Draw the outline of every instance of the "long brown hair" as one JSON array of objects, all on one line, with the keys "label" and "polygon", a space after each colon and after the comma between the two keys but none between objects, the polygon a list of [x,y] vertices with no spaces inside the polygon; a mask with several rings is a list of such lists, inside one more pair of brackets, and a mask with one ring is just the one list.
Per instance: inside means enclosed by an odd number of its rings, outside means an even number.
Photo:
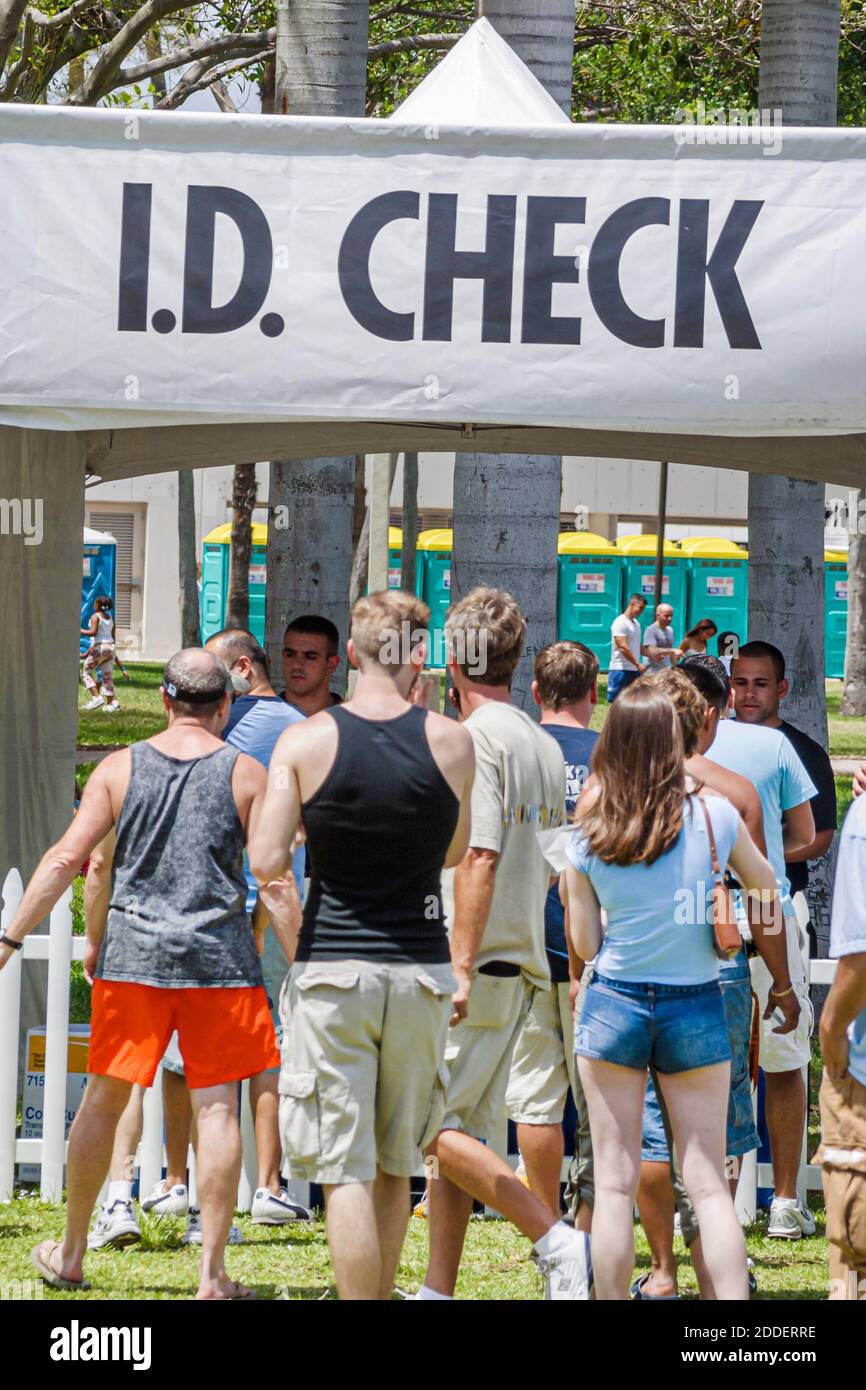
[{"label": "long brown hair", "polygon": [[591,853],[606,862],[623,866],[638,863],[651,864],[674,846],[682,828],[685,787],[683,743],[678,715],[671,699],[654,685],[639,681],[626,688],[612,704],[593,755],[593,768],[598,784],[598,794],[583,810],[579,804],[576,818]]}]

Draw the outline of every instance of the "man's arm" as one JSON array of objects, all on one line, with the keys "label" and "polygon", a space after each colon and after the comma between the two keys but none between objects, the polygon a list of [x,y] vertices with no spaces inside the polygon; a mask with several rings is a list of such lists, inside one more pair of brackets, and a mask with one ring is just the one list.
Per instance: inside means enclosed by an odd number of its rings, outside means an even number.
[{"label": "man's arm", "polygon": [[614,643],[617,648],[630,664],[638,670],[642,670],[643,668],[639,660],[636,660],[629,646],[625,637],[618,636],[614,636]]},{"label": "man's arm", "polygon": [[[300,814],[299,792],[294,802],[279,791],[286,779],[282,773],[272,781],[274,765],[283,735],[275,750],[269,774],[256,759],[243,754],[238,757],[233,787],[237,801],[246,807],[246,814],[242,818],[245,826],[251,871],[260,884],[252,922],[257,949],[261,953],[264,933],[270,920],[288,962],[294,959],[302,915],[299,895],[291,867],[293,838]],[[286,834],[286,839],[269,842],[260,834],[268,820],[268,797],[273,787],[277,793],[277,807],[285,813],[287,799],[289,818],[296,803],[297,813],[294,825],[281,821],[278,811],[273,814],[278,833]],[[265,839],[265,851],[256,863],[253,856],[253,845]],[[263,863],[269,853],[276,870],[267,873]]]},{"label": "man's arm", "polygon": [[[110,789],[110,773],[105,766],[121,755],[113,755],[95,769],[85,788],[80,807],[61,839],[46,852],[33,874],[6,934],[13,940],[21,941],[46,917],[79,872],[82,864],[112,827],[114,819]],[[13,948],[3,944],[0,948],[0,969],[13,954]]]},{"label": "man's arm", "polygon": [[492,904],[499,854],[493,850],[470,847],[462,861],[455,870],[454,889],[454,921],[451,933],[451,953],[453,970],[458,982],[458,989],[452,999],[455,1021],[466,1017],[472,975]]},{"label": "man's arm", "polygon": [[293,840],[300,821],[301,797],[295,761],[298,744],[298,732],[304,725],[296,724],[288,727],[279,738],[274,750],[267,775],[262,770],[264,795],[251,806],[247,830],[247,846],[251,872],[260,884],[290,876]]},{"label": "man's arm", "polygon": [[848,1070],[848,1045],[847,1030],[850,1024],[866,1006],[866,952],[843,956],[838,960],[836,974],[823,1008],[819,1033],[825,1067],[832,1079],[839,1080]]},{"label": "man's arm", "polygon": [[783,840],[784,858],[792,861],[797,851],[810,848],[815,838],[815,826],[810,801],[806,801],[788,809],[784,812],[783,827]]},{"label": "man's arm", "polygon": [[769,1018],[776,1007],[780,1008],[785,1022],[772,1030],[777,1033],[789,1033],[796,1028],[800,1013],[800,1004],[791,986],[786,936],[776,877],[771,865],[755,846],[745,826],[742,822],[729,859],[730,866],[746,892],[749,920],[756,948],[772,977],[772,986],[763,1018]]},{"label": "man's arm", "polygon": [[834,829],[817,831],[812,842],[804,848],[786,854],[786,862],[792,863],[815,860],[821,857],[828,852],[834,837]]},{"label": "man's arm", "polygon": [[110,831],[91,853],[84,885],[84,912],[87,944],[83,964],[86,979],[92,983],[106,926],[111,890],[113,859],[116,840],[116,833],[113,825]]}]

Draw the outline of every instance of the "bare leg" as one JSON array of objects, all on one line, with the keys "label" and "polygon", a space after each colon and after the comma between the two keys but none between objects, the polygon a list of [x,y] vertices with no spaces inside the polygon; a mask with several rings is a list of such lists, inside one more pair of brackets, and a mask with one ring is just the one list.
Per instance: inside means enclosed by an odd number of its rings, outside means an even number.
[{"label": "bare leg", "polygon": [[528,1124],[522,1123],[517,1125],[518,1146],[524,1161],[529,1188],[542,1203],[552,1211],[558,1213],[561,1207],[560,1194],[561,1173],[564,1148],[561,1124]]},{"label": "bare leg", "polygon": [[109,1172],[109,1177],[112,1182],[133,1182],[135,1157],[141,1138],[143,1123],[143,1099],[146,1088],[133,1084],[127,1105],[117,1124]]},{"label": "bare leg", "polygon": [[497,1211],[534,1243],[557,1223],[558,1217],[539,1201],[516,1177],[504,1161],[477,1140],[457,1130],[443,1130],[427,1152],[437,1155],[439,1176],[430,1185],[430,1262],[425,1284],[434,1291],[449,1295],[453,1293],[473,1197]]},{"label": "bare leg", "polygon": [[236,1198],[241,1165],[241,1144],[237,1113],[237,1082],[194,1090],[190,1093],[195,1118],[197,1187],[201,1216],[202,1247],[198,1299],[216,1299],[232,1297],[237,1288],[225,1273],[225,1249]]},{"label": "bare leg", "polygon": [[190,1143],[192,1112],[190,1093],[185,1078],[164,1068],[163,1073],[163,1096],[166,1142],[166,1175],[164,1187],[166,1191],[174,1185],[187,1185],[188,1152]]},{"label": "bare leg", "polygon": [[56,1271],[72,1281],[82,1278],[82,1262],[86,1247],[88,1229],[98,1194],[108,1171],[118,1122],[129,1101],[131,1084],[111,1077],[94,1075],[89,1079],[80,1108],[70,1131],[67,1164],[67,1204],[66,1233],[60,1252],[54,1255],[53,1264]]},{"label": "bare leg", "polygon": [[795,1198],[797,1194],[797,1179],[799,1171],[806,1114],[806,1090],[802,1070],[797,1069],[789,1071],[765,1074],[766,1090],[765,1112],[772,1156],[775,1196],[781,1198]]},{"label": "bare leg", "polygon": [[258,1165],[257,1187],[269,1190],[274,1195],[279,1196],[281,1190],[280,1173],[281,1147],[278,1118],[279,1107],[278,1084],[278,1071],[263,1072],[251,1078],[249,1085],[249,1100],[254,1123]]},{"label": "bare leg", "polygon": [[643,1160],[641,1164],[640,1180],[637,1195],[637,1202],[640,1218],[650,1247],[651,1257],[651,1271],[644,1285],[644,1292],[658,1296],[677,1293],[677,1265],[673,1248],[673,1235],[675,1208],[674,1193],[670,1178],[670,1166],[668,1162],[655,1162]]},{"label": "bare leg", "polygon": [[356,1183],[325,1186],[328,1243],[340,1300],[378,1300],[382,1281],[382,1260],[372,1182]]},{"label": "bare leg", "polygon": [[380,1280],[378,1296],[380,1300],[389,1300],[395,1284],[397,1270],[410,1214],[409,1179],[386,1174],[379,1170],[373,1188],[373,1200],[380,1250]]},{"label": "bare leg", "polygon": [[644,1095],[646,1086],[646,1072],[580,1056],[578,1060],[579,1073],[589,1108],[594,1158],[595,1192],[592,1232],[596,1299],[627,1301],[634,1264],[633,1206],[639,1178]]},{"label": "bare leg", "polygon": [[677,1152],[681,1157],[683,1181],[693,1204],[706,1247],[701,1244],[701,1256],[718,1300],[746,1300],[748,1296],[745,1242],[729,1191],[724,1162],[727,1103],[730,1080],[730,1063],[720,1064],[676,1074],[658,1074],[671,1120]]}]

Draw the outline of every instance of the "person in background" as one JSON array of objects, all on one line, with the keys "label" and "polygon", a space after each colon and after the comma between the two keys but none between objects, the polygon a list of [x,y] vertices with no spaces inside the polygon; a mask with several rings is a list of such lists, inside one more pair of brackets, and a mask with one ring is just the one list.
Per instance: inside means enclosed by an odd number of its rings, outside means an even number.
[{"label": "person in background", "polygon": [[674,661],[678,661],[682,654],[681,649],[674,646],[672,623],[673,617],[673,607],[666,602],[656,606],[654,623],[647,628],[643,635],[642,654],[649,658],[645,669],[648,674],[671,668]]},{"label": "person in background", "polygon": [[[106,596],[97,596],[94,601],[94,610],[87,628],[80,628],[80,635],[91,637],[91,645],[86,655],[83,670],[83,684],[92,697],[83,707],[87,712],[103,707],[103,712],[117,712],[120,708],[115,692],[113,681],[113,670],[116,657],[115,624],[112,615],[112,600]],[[103,690],[100,694],[94,672],[101,672]]]},{"label": "person in background", "polygon": [[[109,907],[101,940],[89,921],[84,970],[94,979],[88,1085],[69,1137],[66,1238],[41,1242],[31,1258],[43,1281],[59,1289],[84,1290],[83,1264],[90,1214],[109,1167],[117,1123],[128,1103],[132,1085],[150,1086],[172,1031],[177,1027],[196,1119],[198,1187],[203,1210],[199,1299],[246,1300],[253,1292],[228,1278],[223,1257],[240,1174],[241,1150],[237,1111],[238,1081],[277,1063],[279,1056],[249,920],[243,909],[245,886],[240,870],[244,840],[257,827],[267,781],[261,765],[219,740],[230,706],[230,676],[222,662],[197,648],[179,652],[167,663],[161,691],[168,729],[105,758],[89,779],[80,807],[63,837],[43,858],[0,945],[0,969],[68,887],[83,859],[115,829]],[[289,952],[294,951],[293,926],[280,904],[298,901],[293,881],[281,880],[273,897],[270,883],[262,889]]]},{"label": "person in background", "polygon": [[[588,1151],[588,1113],[574,1068],[574,1026],[570,997],[568,956],[563,908],[557,882],[549,888],[545,909],[545,939],[552,989],[534,988],[527,1014],[514,1048],[506,1100],[509,1117],[516,1125],[518,1145],[530,1189],[551,1211],[559,1212],[561,1171],[564,1150],[562,1124],[569,1086],[574,1096],[579,1118],[576,1152]],[[557,741],[565,763],[565,801],[567,817],[571,821],[582,788],[590,774],[592,751],[599,735],[588,727],[597,702],[598,659],[580,642],[558,641],[544,648],[535,659],[532,695],[541,710],[540,727]]]},{"label": "person in background", "polygon": [[820,1096],[822,1142],[816,1160],[822,1164],[827,1216],[826,1234],[829,1245],[830,1300],[863,1301],[866,1296],[866,800],[861,796],[850,808],[842,829],[836,868],[830,936],[830,956],[838,960],[837,971],[822,1012],[820,1038],[824,1067]]},{"label": "person in background", "polygon": [[[687,792],[679,718],[668,696],[643,681],[619,699],[609,715],[594,755],[595,785],[587,790],[578,807],[575,839],[566,850],[569,921],[575,951],[581,959],[598,958],[576,1036],[577,1062],[589,1106],[595,1164],[593,1244],[596,1297],[606,1300],[627,1300],[634,1262],[633,1205],[639,1178],[643,1103],[648,1068],[653,1067],[668,1108],[684,1178],[703,1230],[706,1265],[717,1299],[747,1299],[745,1242],[725,1180],[725,1128],[730,1077],[730,1052],[706,887],[712,880],[711,835],[723,870],[729,863],[747,889],[769,896],[779,912],[773,869],[758,852],[735,809],[720,796]],[[773,980],[781,997],[790,999],[786,973]],[[787,1005],[786,1026],[792,1026],[795,1005]]]},{"label": "person in background", "polygon": [[[806,971],[805,938],[790,895],[785,859],[811,846],[816,836],[811,803],[818,791],[789,739],[781,730],[737,719],[720,718],[712,748],[712,760],[752,781],[761,799],[768,856],[779,882],[792,987],[801,1005],[797,1029],[783,1035],[762,1023],[761,1062],[766,1082],[766,1115],[773,1161],[775,1190],[767,1234],[789,1240],[814,1233],[814,1217],[797,1196],[797,1181],[806,1113],[806,1093],[802,1070],[811,1057],[810,1040],[813,1016]],[[758,997],[762,1018],[772,985],[769,973],[761,961],[755,963],[751,981]],[[681,668],[688,674],[696,663],[715,673],[722,687],[728,689],[727,677],[719,660],[707,654],[686,659]],[[723,974],[743,966],[740,957],[723,966]],[[739,658],[733,664],[734,680],[739,667]]]},{"label": "person in background", "polygon": [[472,794],[470,845],[461,863],[442,880],[457,988],[446,1054],[447,1075],[446,1113],[429,1153],[438,1160],[438,1176],[429,1186],[430,1252],[425,1282],[416,1297],[430,1301],[453,1298],[473,1198],[493,1207],[532,1241],[548,1299],[555,1301],[589,1300],[591,1287],[590,1238],[559,1220],[559,1214],[527,1189],[487,1142],[502,1123],[513,1050],[536,990],[551,988],[545,944],[544,907],[551,877],[536,832],[562,825],[565,819],[565,773],[561,748],[526,713],[510,704],[510,686],[526,640],[526,621],[512,595],[482,586],[463,597],[446,615],[445,633],[456,706],[475,747],[476,775]]},{"label": "person in background", "polygon": [[611,623],[611,650],[607,686],[607,701],[612,704],[618,693],[641,675],[645,668],[641,660],[642,637],[639,619],[646,606],[646,600],[642,595],[632,594],[624,612]]},{"label": "person in background", "polygon": [[691,629],[687,632],[680,644],[682,656],[689,654],[707,654],[709,640],[717,633],[717,626],[712,619],[702,619]]},{"label": "person in background", "polygon": [[342,703],[342,697],[330,689],[330,682],[339,665],[339,633],[333,622],[319,615],[307,614],[294,619],[287,627],[284,634],[282,654],[282,666],[285,685],[284,700],[308,717]]},{"label": "person in background", "polygon": [[[789,685],[785,675],[785,659],[780,650],[768,642],[750,641],[739,648],[731,682],[736,716],[741,722],[777,729],[788,738],[818,790],[811,803],[815,827],[815,837],[810,845],[787,856],[785,862],[792,900],[802,921],[808,914],[806,895],[809,879],[808,863],[822,857],[831,847],[837,825],[837,812],[835,778],[829,755],[822,745],[780,716],[780,703],[788,695]],[[810,921],[808,927],[812,957],[818,956],[817,934]]]}]

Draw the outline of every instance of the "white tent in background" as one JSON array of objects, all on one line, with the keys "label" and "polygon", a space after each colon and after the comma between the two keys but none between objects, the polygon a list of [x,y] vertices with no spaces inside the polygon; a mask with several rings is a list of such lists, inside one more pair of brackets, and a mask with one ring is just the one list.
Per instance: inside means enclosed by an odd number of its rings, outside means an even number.
[{"label": "white tent in background", "polygon": [[486,129],[501,126],[545,126],[570,123],[566,115],[526,65],[486,19],[480,18],[388,119],[394,123],[425,125],[444,122]]}]

